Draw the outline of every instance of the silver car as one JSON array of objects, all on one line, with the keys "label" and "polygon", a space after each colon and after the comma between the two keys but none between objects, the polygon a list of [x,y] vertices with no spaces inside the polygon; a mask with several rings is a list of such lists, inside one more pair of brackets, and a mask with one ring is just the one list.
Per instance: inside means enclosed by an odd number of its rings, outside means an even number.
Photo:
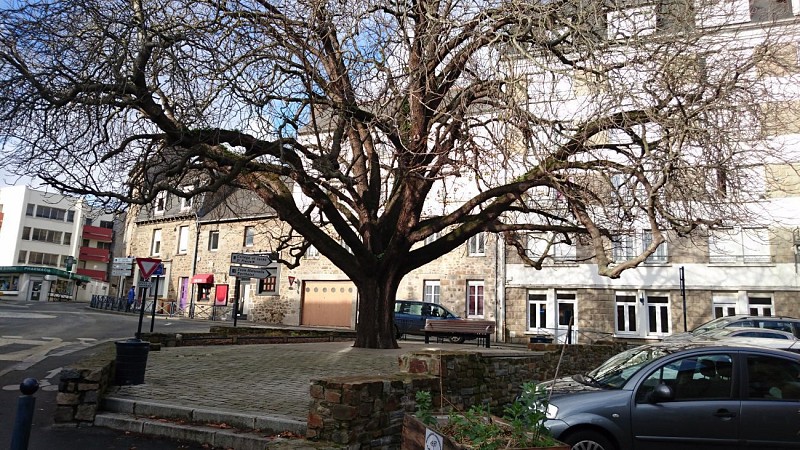
[{"label": "silver car", "polygon": [[591,372],[541,384],[553,393],[548,401],[546,426],[556,438],[571,445],[573,450],[700,450],[786,448],[800,448],[800,355],[791,352],[732,342],[663,342],[641,346],[616,355]]}]

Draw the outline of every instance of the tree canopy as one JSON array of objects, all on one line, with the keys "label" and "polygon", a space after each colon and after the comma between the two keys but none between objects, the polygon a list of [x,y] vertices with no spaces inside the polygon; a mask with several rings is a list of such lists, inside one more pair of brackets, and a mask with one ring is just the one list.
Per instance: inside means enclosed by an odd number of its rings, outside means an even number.
[{"label": "tree canopy", "polygon": [[[110,206],[151,203],[161,190],[187,198],[231,186],[249,189],[270,205],[298,238],[290,254],[297,258],[311,244],[345,273],[358,287],[360,323],[356,346],[384,348],[396,346],[392,323],[394,295],[403,275],[459,247],[479,232],[497,233],[539,268],[542,262],[526,255],[526,233],[539,232],[549,243],[583,241],[600,273],[612,277],[642,262],[663,240],[666,229],[681,234],[754,218],[752,206],[764,192],[762,165],[784,161],[779,142],[765,140],[768,126],[777,127],[781,73],[789,31],[770,26],[738,27],[744,20],[736,7],[679,0],[652,3],[560,0],[546,2],[446,0],[383,1],[135,0],[39,0],[7,3],[0,15],[0,135],[3,139],[2,162],[9,172],[34,176],[62,192],[87,195]],[[636,258],[614,261],[610,242],[635,222],[652,231],[652,243]]]}]

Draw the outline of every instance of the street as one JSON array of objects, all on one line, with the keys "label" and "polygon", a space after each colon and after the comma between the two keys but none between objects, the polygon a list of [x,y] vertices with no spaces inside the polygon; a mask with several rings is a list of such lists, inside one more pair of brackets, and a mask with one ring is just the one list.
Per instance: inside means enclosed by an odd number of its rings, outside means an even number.
[{"label": "street", "polygon": [[[86,303],[59,303],[4,301],[0,299],[0,394],[0,448],[5,448],[10,442],[20,394],[19,385],[26,378],[36,378],[41,386],[34,396],[36,401],[32,430],[28,448],[34,450],[59,448],[164,450],[171,449],[199,449],[208,448],[199,445],[152,438],[99,428],[54,427],[53,422],[60,371],[64,367],[90,353],[95,345],[104,342],[128,339],[134,336],[138,327],[139,315],[107,312],[90,309]],[[207,331],[213,322],[155,317],[154,332],[183,331]],[[141,331],[150,331],[150,316],[145,316]]]}]

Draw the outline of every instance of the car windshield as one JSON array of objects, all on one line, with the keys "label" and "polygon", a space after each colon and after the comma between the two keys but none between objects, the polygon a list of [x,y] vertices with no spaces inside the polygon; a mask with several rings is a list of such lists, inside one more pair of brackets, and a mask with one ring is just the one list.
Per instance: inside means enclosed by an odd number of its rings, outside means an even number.
[{"label": "car windshield", "polygon": [[668,349],[664,348],[645,346],[640,346],[618,354],[612,357],[598,367],[587,374],[591,381],[604,387],[618,389],[622,387],[627,381],[633,375],[646,364],[669,353]]}]

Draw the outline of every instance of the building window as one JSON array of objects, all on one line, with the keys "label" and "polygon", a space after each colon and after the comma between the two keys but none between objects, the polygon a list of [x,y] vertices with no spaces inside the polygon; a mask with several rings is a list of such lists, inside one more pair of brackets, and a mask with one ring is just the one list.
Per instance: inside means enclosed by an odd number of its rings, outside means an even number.
[{"label": "building window", "polygon": [[182,226],[179,228],[178,247],[177,252],[180,254],[185,254],[188,252],[189,232],[189,226]]},{"label": "building window", "polygon": [[114,223],[113,221],[101,220],[99,226],[102,228],[109,229],[113,229],[114,227]]},{"label": "building window", "polygon": [[209,231],[209,235],[208,250],[213,251],[214,251],[218,250],[219,244],[219,230]]},{"label": "building window", "polygon": [[626,261],[634,257],[634,235],[630,233],[620,233],[615,236],[612,241],[612,256],[613,260],[619,262]]},{"label": "building window", "polygon": [[59,267],[60,258],[59,255],[46,253],[36,252],[30,252],[28,262],[30,264],[47,265],[45,266]]},{"label": "building window", "polygon": [[440,280],[424,280],[423,293],[423,299],[425,302],[440,303]]},{"label": "building window", "polygon": [[749,228],[735,229],[725,229],[713,230],[709,236],[709,262],[714,263],[771,263],[769,234],[767,228]]},{"label": "building window", "polygon": [[166,207],[166,203],[167,193],[166,191],[162,191],[157,193],[155,200],[154,206],[154,210],[155,214],[164,214]]},{"label": "building window", "polygon": [[645,295],[645,306],[648,313],[648,334],[653,335],[661,335],[669,333],[670,328],[669,311],[669,300],[667,296],[661,295]]},{"label": "building window", "polygon": [[773,309],[772,304],[772,300],[771,296],[759,295],[748,295],[748,304],[749,314],[755,316],[771,316]]},{"label": "building window", "polygon": [[637,304],[636,292],[618,292],[615,297],[616,315],[616,332],[619,334],[635,334],[637,331],[637,316],[636,312]]},{"label": "building window", "polygon": [[719,317],[735,315],[737,310],[737,298],[735,295],[715,294],[712,297],[713,318],[719,318]]},{"label": "building window", "polygon": [[475,318],[484,318],[484,281],[467,281],[467,316]]},{"label": "building window", "polygon": [[277,292],[277,279],[274,275],[263,279],[259,279],[258,284],[258,294],[273,294]]},{"label": "building window", "polygon": [[771,21],[781,19],[791,18],[792,16],[791,2],[787,0],[750,0],[750,13],[751,21],[756,22],[760,22]]},{"label": "building window", "polygon": [[111,250],[112,246],[112,243],[102,242],[98,242],[96,248]]},{"label": "building window", "polygon": [[527,330],[534,331],[547,328],[547,297],[545,293],[532,292],[528,292],[528,317]]},{"label": "building window", "polygon": [[65,232],[64,234],[63,245],[71,245],[71,243],[72,233],[68,232]]},{"label": "building window", "polygon": [[469,256],[485,256],[485,233],[481,232],[472,237],[468,241],[468,252]]},{"label": "building window", "polygon": [[26,207],[26,216],[28,216],[32,217],[34,214],[35,209],[35,205],[31,203],[28,203]]},{"label": "building window", "polygon": [[530,257],[535,260],[539,259],[544,255],[555,263],[572,262],[576,261],[576,248],[573,241],[570,243],[564,242],[564,237],[555,236],[551,233],[529,233],[527,241],[527,252]]},{"label": "building window", "polygon": [[161,233],[161,229],[154,229],[153,232],[151,246],[151,255],[160,255],[161,240],[162,238]]},{"label": "building window", "polygon": [[246,247],[250,247],[254,246],[255,232],[255,228],[252,226],[246,226],[244,229],[244,241],[243,245]]},{"label": "building window", "polygon": [[62,232],[51,230],[33,228],[29,238],[34,241],[45,242],[49,243],[62,244],[63,236]]},{"label": "building window", "polygon": [[67,216],[66,221],[70,223],[74,223],[75,217],[75,211],[70,210],[70,211],[67,212]]},{"label": "building window", "polygon": [[30,240],[31,236],[31,228],[29,227],[23,227],[23,230],[21,238],[23,240]]},{"label": "building window", "polygon": [[[190,210],[193,206],[193,197],[185,198],[181,197],[181,211],[185,211]],[[194,189],[194,186],[186,186],[183,188],[183,192],[188,192]]]},{"label": "building window", "polygon": [[21,264],[26,264],[27,262],[27,251],[23,250],[22,249],[19,253],[17,262]]},{"label": "building window", "polygon": [[311,245],[306,249],[305,254],[305,258],[308,259],[318,259],[320,255],[318,250],[315,246]]},{"label": "building window", "polygon": [[40,205],[36,209],[36,217],[53,220],[64,221],[67,211],[64,209]]},{"label": "building window", "polygon": [[576,303],[576,294],[571,292],[557,292],[556,296],[558,311],[558,325],[565,328],[571,324],[574,326],[575,311]]},{"label": "building window", "polygon": [[[667,251],[667,243],[663,243],[658,246],[655,252],[646,259],[646,263],[662,264],[668,262]],[[642,232],[642,251],[652,244],[653,240],[652,230],[644,229]]]}]

